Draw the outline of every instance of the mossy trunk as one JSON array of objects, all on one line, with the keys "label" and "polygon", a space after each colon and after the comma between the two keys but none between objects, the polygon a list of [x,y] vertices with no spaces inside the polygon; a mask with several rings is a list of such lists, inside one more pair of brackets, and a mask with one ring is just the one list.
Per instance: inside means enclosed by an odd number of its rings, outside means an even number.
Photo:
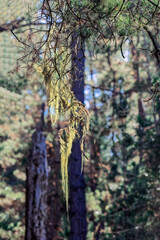
[{"label": "mossy trunk", "polygon": [[[83,173],[81,173],[81,166],[82,162],[80,144],[80,140],[76,140],[73,144],[72,148],[72,152],[69,159],[69,176],[70,194],[69,203],[70,209],[69,207],[70,225],[71,229],[70,236],[70,240],[85,240],[87,231],[86,213],[85,194],[85,185],[84,180]],[[72,80],[73,78],[72,90],[74,93],[76,98],[84,104],[84,69],[85,65],[84,48],[84,40],[77,36],[76,32],[72,36]]]}]

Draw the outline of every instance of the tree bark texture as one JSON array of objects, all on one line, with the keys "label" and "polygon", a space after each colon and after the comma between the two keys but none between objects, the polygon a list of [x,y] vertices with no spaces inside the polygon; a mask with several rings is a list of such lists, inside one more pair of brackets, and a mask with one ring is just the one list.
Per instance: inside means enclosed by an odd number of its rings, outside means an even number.
[{"label": "tree bark texture", "polygon": [[[61,200],[61,185],[60,178],[61,180],[60,163],[60,149],[59,142],[55,142],[54,144],[51,142],[46,141],[47,147],[47,157],[48,163],[50,170],[48,178],[48,199],[47,204],[48,202],[47,232],[47,240],[62,240],[62,239],[59,235],[60,228],[61,222],[62,201]],[[48,131],[50,132],[54,130],[52,130],[51,122],[49,119],[48,126]],[[58,134],[58,128],[56,131]]]},{"label": "tree bark texture", "polygon": [[[70,210],[69,208],[70,224],[71,229],[70,236],[70,240],[85,240],[87,231],[86,213],[85,192],[85,184],[84,180],[83,173],[81,173],[81,156],[80,141],[76,140],[73,144],[72,148],[72,152],[69,159],[69,175],[70,195],[69,202]],[[84,48],[84,40],[75,33],[73,33],[72,38],[72,80],[73,78],[72,90],[74,93],[76,98],[84,104],[84,69],[85,65]]]},{"label": "tree bark texture", "polygon": [[37,129],[34,133],[32,137],[33,143],[32,148],[31,155],[28,160],[27,165],[27,178],[26,185],[27,183],[26,196],[26,232],[25,239],[28,240],[45,240],[47,239],[46,230],[47,208],[47,198],[48,176],[48,171],[47,160],[46,149],[45,138],[42,132],[42,131]]}]

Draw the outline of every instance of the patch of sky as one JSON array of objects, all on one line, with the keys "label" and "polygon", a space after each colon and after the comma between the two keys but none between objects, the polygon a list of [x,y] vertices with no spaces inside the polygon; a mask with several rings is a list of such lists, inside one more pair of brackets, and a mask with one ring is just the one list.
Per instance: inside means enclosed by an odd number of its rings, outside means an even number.
[{"label": "patch of sky", "polygon": [[112,95],[112,91],[106,90],[104,90],[104,94],[111,96]]},{"label": "patch of sky", "polygon": [[125,40],[127,41],[123,44],[123,52],[124,58],[123,58],[121,54],[121,58],[124,60],[122,61],[129,62],[130,51],[129,48],[129,40]]},{"label": "patch of sky", "polygon": [[47,99],[47,96],[42,96],[42,100],[44,103]]},{"label": "patch of sky", "polygon": [[41,3],[45,2],[43,1],[45,0],[39,0],[36,6],[37,7],[39,7]]},{"label": "patch of sky", "polygon": [[99,108],[101,108],[103,105],[103,103],[99,102],[95,105]]},{"label": "patch of sky", "polygon": [[125,62],[129,62],[129,58],[130,52],[129,50],[125,50],[123,53],[125,57],[124,60]]},{"label": "patch of sky", "polygon": [[91,74],[88,74],[87,76],[87,80],[88,82],[93,81],[95,83],[97,83],[97,79],[96,72],[93,71],[92,77]]},{"label": "patch of sky", "polygon": [[[85,69],[86,72],[90,72],[90,67],[88,66],[86,66]],[[94,74],[98,73],[96,69],[93,69],[92,72],[92,74]]]},{"label": "patch of sky", "polygon": [[88,85],[86,85],[84,91],[84,93],[87,97],[87,95],[91,95],[91,87]]},{"label": "patch of sky", "polygon": [[49,107],[49,111],[51,115],[53,115],[55,111],[54,112],[54,108]]},{"label": "patch of sky", "polygon": [[122,79],[118,79],[118,83],[122,84],[120,83],[122,83]]},{"label": "patch of sky", "polygon": [[38,18],[40,23],[42,23],[46,24],[47,22],[45,18],[47,17],[43,14],[41,8],[38,12]]},{"label": "patch of sky", "polygon": [[112,86],[110,89],[110,90],[112,93],[114,89],[113,88]]},{"label": "patch of sky", "polygon": [[85,100],[84,99],[84,103],[87,109],[91,108],[90,107],[90,105],[89,101]]},{"label": "patch of sky", "polygon": [[27,110],[31,108],[30,107],[29,105],[25,105],[25,109]]},{"label": "patch of sky", "polygon": [[90,107],[89,100],[90,102],[93,98],[91,90],[91,88],[88,84],[87,86],[86,84],[84,92],[85,96],[85,104],[88,109]]},{"label": "patch of sky", "polygon": [[32,94],[32,91],[28,89],[27,92],[27,93]]},{"label": "patch of sky", "polygon": [[110,132],[109,136],[108,134],[108,139],[112,139],[113,138],[113,141],[116,142],[117,142],[118,138],[117,134],[115,133],[114,132],[114,136],[112,136],[112,132]]},{"label": "patch of sky", "polygon": [[94,93],[96,98],[100,97],[102,95],[102,91],[99,89],[95,89]]},{"label": "patch of sky", "polygon": [[111,156],[113,156],[113,152],[111,150],[110,155]]},{"label": "patch of sky", "polygon": [[41,89],[38,91],[38,95],[43,97],[44,96],[44,92],[43,89]]},{"label": "patch of sky", "polygon": [[48,108],[46,108],[44,112],[44,117],[48,116]]},{"label": "patch of sky", "polygon": [[43,38],[44,41],[48,40],[47,39],[47,35],[44,35]]},{"label": "patch of sky", "polygon": [[123,95],[124,92],[123,88],[122,90],[121,88],[120,93],[122,93]]},{"label": "patch of sky", "polygon": [[59,23],[63,22],[62,21],[62,17],[61,16],[57,16],[56,22]]},{"label": "patch of sky", "polygon": [[112,137],[112,132],[110,132],[108,136],[108,139],[111,139]]},{"label": "patch of sky", "polygon": [[43,57],[41,49],[39,52],[39,56],[42,60]]},{"label": "patch of sky", "polygon": [[107,122],[110,122],[111,120],[111,116],[107,116],[106,119]]}]

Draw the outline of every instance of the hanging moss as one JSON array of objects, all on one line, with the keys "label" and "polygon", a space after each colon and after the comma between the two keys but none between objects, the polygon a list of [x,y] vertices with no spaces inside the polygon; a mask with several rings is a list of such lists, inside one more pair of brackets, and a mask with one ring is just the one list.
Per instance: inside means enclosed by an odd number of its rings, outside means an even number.
[{"label": "hanging moss", "polygon": [[[56,123],[62,115],[66,114],[69,118],[69,123],[68,127],[60,130],[59,135],[60,146],[61,162],[62,186],[63,191],[65,195],[66,201],[66,207],[68,212],[68,198],[69,194],[68,189],[68,160],[72,149],[72,145],[76,138],[78,138],[81,140],[82,164],[83,168],[83,154],[84,150],[83,148],[84,142],[84,138],[89,128],[89,114],[84,105],[79,101],[75,97],[73,91],[71,91],[71,78],[70,71],[68,71],[69,66],[70,56],[68,49],[59,45],[58,48],[54,48],[51,43],[51,39],[49,37],[47,44],[44,55],[43,60],[39,65],[35,64],[34,66],[37,72],[43,76],[44,81],[46,88],[52,123]],[[50,53],[53,49],[53,58],[50,58]],[[53,25],[50,35],[54,33],[54,27]]]}]

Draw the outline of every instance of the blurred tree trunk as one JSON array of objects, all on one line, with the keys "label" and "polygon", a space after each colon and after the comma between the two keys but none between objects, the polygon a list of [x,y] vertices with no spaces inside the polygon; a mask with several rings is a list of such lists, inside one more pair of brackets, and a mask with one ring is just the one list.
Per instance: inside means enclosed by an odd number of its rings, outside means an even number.
[{"label": "blurred tree trunk", "polygon": [[[46,140],[47,150],[47,157],[48,163],[50,170],[48,178],[48,192],[47,203],[48,207],[47,222],[47,240],[59,240],[61,239],[58,235],[60,229],[61,219],[61,211],[62,205],[60,197],[61,186],[60,179],[60,149],[59,142],[47,141]],[[53,130],[50,118],[50,116],[47,123],[47,132],[49,132],[53,134]],[[54,129],[54,132],[58,134],[55,135],[58,135],[59,125],[59,123],[57,129]],[[54,134],[53,136],[53,140],[55,138]]]},{"label": "blurred tree trunk", "polygon": [[[91,158],[90,163],[90,171],[91,189],[94,193],[96,189],[98,184],[98,181],[100,170],[99,164],[101,163],[101,156],[100,149],[100,145],[97,139],[95,139],[95,135],[97,132],[97,128],[95,128],[95,132],[93,129],[93,137],[91,134],[90,139],[90,144],[89,142]],[[92,88],[93,107],[92,107],[94,114],[94,123],[98,128],[98,110],[96,104],[95,90],[96,89]],[[90,73],[91,81],[94,87],[93,71],[93,68],[91,63],[90,65]],[[91,58],[91,54],[90,52],[90,56]]]},{"label": "blurred tree trunk", "polygon": [[[144,132],[143,128],[144,128],[145,115],[142,98],[142,83],[140,79],[140,68],[139,61],[140,55],[138,50],[136,50],[136,48],[134,44],[132,39],[131,38],[130,44],[132,57],[133,73],[135,79],[139,94],[138,101],[138,111],[139,117],[141,121],[139,123],[138,135],[139,137],[139,154],[140,162],[142,162],[143,156],[143,142]],[[139,43],[139,37],[137,37],[137,47]]]},{"label": "blurred tree trunk", "polygon": [[[84,180],[83,173],[81,173],[81,158],[80,141],[76,140],[73,144],[72,148],[72,152],[69,161],[69,173],[70,195],[69,203],[70,208],[69,211],[71,231],[70,236],[70,240],[85,240],[87,231],[86,213],[85,196],[85,185]],[[75,96],[80,102],[84,103],[84,69],[85,65],[84,48],[84,40],[75,33],[73,33],[72,38],[72,77],[73,81],[72,90],[74,92]]]},{"label": "blurred tree trunk", "polygon": [[46,230],[47,208],[47,199],[48,177],[48,172],[47,159],[46,150],[45,137],[42,131],[44,122],[43,117],[44,109],[44,105],[42,105],[42,113],[41,118],[38,124],[37,123],[37,128],[32,137],[32,148],[30,156],[28,159],[26,172],[27,176],[26,187],[26,229],[25,240],[46,240],[47,238]]}]

